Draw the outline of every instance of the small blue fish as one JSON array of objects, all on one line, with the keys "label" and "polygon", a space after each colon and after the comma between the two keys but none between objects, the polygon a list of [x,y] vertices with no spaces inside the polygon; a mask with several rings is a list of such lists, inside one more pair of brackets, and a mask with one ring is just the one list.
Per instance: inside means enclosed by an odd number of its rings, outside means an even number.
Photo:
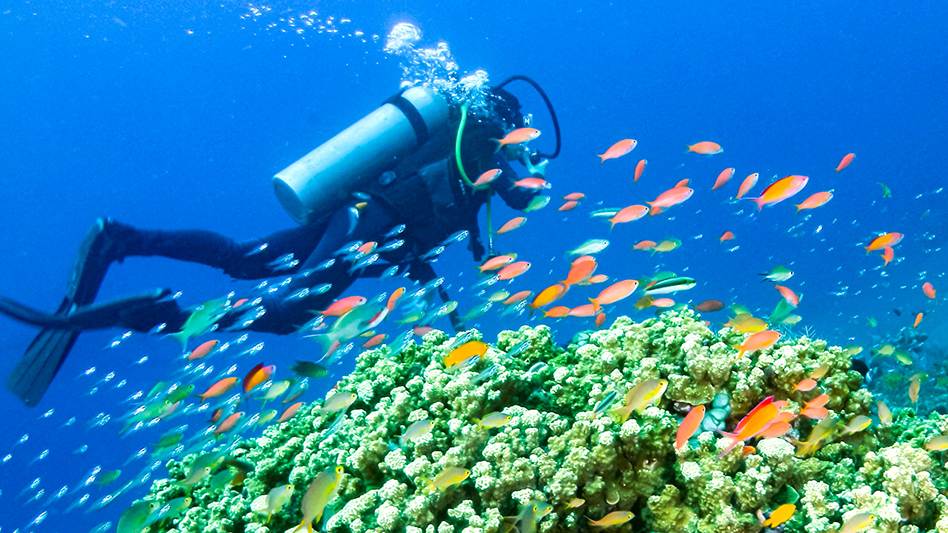
[{"label": "small blue fish", "polygon": [[262,243],[252,249],[248,252],[244,254],[245,257],[249,257],[260,253],[264,251],[268,248],[269,244],[267,243]]},{"label": "small blue fish", "polygon": [[500,367],[497,365],[492,365],[481,372],[471,380],[474,385],[497,374]]},{"label": "small blue fish", "polygon": [[400,239],[387,243],[378,248],[377,251],[381,253],[393,251],[399,248],[404,245],[405,241]]},{"label": "small blue fish", "polygon": [[607,411],[614,402],[618,394],[614,391],[611,391],[598,403],[594,410],[595,418]]},{"label": "small blue fish", "polygon": [[440,243],[440,244],[444,245],[448,245],[456,242],[460,242],[466,239],[469,235],[469,230],[462,230],[454,233]]},{"label": "small blue fish", "polygon": [[384,238],[387,239],[398,235],[405,231],[406,227],[405,223],[400,225],[396,226],[384,235]]}]

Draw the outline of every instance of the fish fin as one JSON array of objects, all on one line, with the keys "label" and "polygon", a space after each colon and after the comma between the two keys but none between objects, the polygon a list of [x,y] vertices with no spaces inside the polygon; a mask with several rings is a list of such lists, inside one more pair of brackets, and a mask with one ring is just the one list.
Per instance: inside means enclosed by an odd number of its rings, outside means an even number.
[{"label": "fish fin", "polygon": [[493,142],[497,143],[497,145],[495,148],[494,153],[496,153],[500,151],[504,144],[503,143],[500,139],[492,138],[488,139]]}]

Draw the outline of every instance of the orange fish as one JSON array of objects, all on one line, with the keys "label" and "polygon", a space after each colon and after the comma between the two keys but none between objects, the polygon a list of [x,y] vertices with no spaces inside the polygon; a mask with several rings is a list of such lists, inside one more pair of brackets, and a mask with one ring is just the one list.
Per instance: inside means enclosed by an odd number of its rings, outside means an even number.
[{"label": "orange fish", "polygon": [[716,143],[708,141],[702,141],[704,142],[699,142],[693,145],[687,145],[688,149],[685,153],[695,153],[703,155],[712,155],[722,153],[723,151],[722,147]]},{"label": "orange fish", "polygon": [[643,240],[634,245],[633,244],[633,249],[638,250],[651,250],[657,244],[655,241],[647,240]]},{"label": "orange fish", "polygon": [[510,296],[502,302],[504,306],[505,305],[511,305],[519,302],[524,300],[533,294],[532,291],[520,291]]},{"label": "orange fish", "polygon": [[375,335],[362,344],[362,348],[367,349],[375,347],[381,344],[386,338],[388,334],[381,333],[376,335]]},{"label": "orange fish", "polygon": [[585,284],[585,285],[601,283],[606,281],[609,279],[607,275],[603,274],[599,274],[592,276],[580,284]]},{"label": "orange fish", "polygon": [[404,287],[399,287],[401,288],[396,289],[388,299],[386,304],[386,308],[389,312],[393,311],[400,297],[404,294],[406,290]]},{"label": "orange fish", "polygon": [[694,434],[700,426],[703,420],[706,409],[704,405],[699,405],[692,408],[684,418],[678,428],[676,436],[675,446],[676,450],[680,450]]},{"label": "orange fish", "polygon": [[596,315],[595,320],[595,324],[597,328],[601,328],[604,323],[606,319],[606,314],[601,312]]},{"label": "orange fish", "polygon": [[534,311],[538,308],[544,307],[557,300],[563,296],[567,290],[566,286],[562,284],[555,284],[548,287],[536,295],[533,300],[528,306]]},{"label": "orange fish", "polygon": [[526,217],[515,217],[507,222],[500,228],[495,232],[499,235],[507,233],[522,226],[527,221]]},{"label": "orange fish", "polygon": [[194,349],[188,356],[188,360],[194,360],[202,358],[209,354],[220,342],[217,340],[211,340],[203,343]]},{"label": "orange fish", "polygon": [[837,174],[851,163],[855,156],[855,153],[849,153],[844,156],[835,170],[836,170]]},{"label": "orange fish", "polygon": [[635,169],[634,178],[634,182],[638,181],[644,171],[647,164],[647,160],[643,159],[638,162]]},{"label": "orange fish", "polygon": [[501,175],[502,171],[501,169],[493,169],[485,172],[481,174],[473,184],[474,188],[486,188],[489,184],[495,180]]},{"label": "orange fish", "polygon": [[923,318],[924,314],[920,312],[916,315],[915,320],[913,326],[913,328],[917,328],[917,327],[921,322]]},{"label": "orange fish", "polygon": [[747,200],[754,202],[758,205],[758,212],[766,205],[774,205],[783,201],[793,196],[802,190],[808,182],[808,177],[799,175],[791,175],[776,181],[765,189],[758,198],[744,198]]},{"label": "orange fish", "polygon": [[590,256],[582,256],[590,258],[587,260],[579,261],[579,259],[573,261],[571,268],[566,279],[560,282],[563,285],[568,289],[572,285],[579,283],[591,276],[597,268],[597,262]]},{"label": "orange fish", "polygon": [[206,400],[220,396],[228,392],[238,383],[238,377],[229,377],[221,380],[211,386],[203,393],[198,395],[201,399],[201,403]]},{"label": "orange fish", "polygon": [[599,294],[595,299],[589,299],[597,311],[601,306],[611,304],[621,300],[629,296],[637,289],[639,282],[634,280],[626,280],[617,282],[603,290]]},{"label": "orange fish", "polygon": [[781,333],[771,330],[766,330],[751,334],[746,338],[743,344],[731,347],[739,349],[739,353],[735,359],[740,359],[746,353],[761,350],[771,346],[777,342],[781,338]]},{"label": "orange fish", "polygon": [[734,235],[731,231],[725,231],[723,235],[719,238],[719,242],[730,241],[728,240],[733,240],[735,236]]},{"label": "orange fish", "polygon": [[795,387],[795,391],[801,391],[805,392],[811,390],[817,386],[816,380],[809,378],[805,378],[798,383]]},{"label": "orange fish", "polygon": [[423,336],[435,329],[429,325],[424,325],[420,324],[419,325],[415,325],[412,329],[414,335],[419,336]]},{"label": "orange fish", "polygon": [[690,188],[686,187],[676,187],[666,191],[661,194],[652,202],[645,202],[651,206],[651,215],[659,214],[663,209],[677,205],[685,201],[691,197],[694,191]]},{"label": "orange fish", "polygon": [[720,173],[717,178],[711,190],[715,190],[726,184],[732,177],[735,171],[735,168],[727,168]]},{"label": "orange fish", "polygon": [[651,299],[651,306],[659,308],[668,308],[674,306],[675,304],[674,300],[666,297],[666,298]]},{"label": "orange fish", "polygon": [[873,251],[877,251],[886,247],[893,247],[899,243],[903,239],[904,235],[900,233],[887,233],[873,239],[865,248],[867,251],[867,255]]},{"label": "orange fish", "polygon": [[244,412],[238,412],[229,416],[222,421],[213,432],[216,435],[220,435],[231,430],[236,424],[244,415]]},{"label": "orange fish", "polygon": [[725,456],[733,449],[747,440],[757,436],[768,427],[779,412],[777,407],[772,403],[768,403],[755,409],[748,413],[735,430],[734,433],[721,432],[722,435],[732,438],[732,443],[717,457],[720,458]]},{"label": "orange fish", "polygon": [[821,192],[815,193],[809,197],[800,204],[796,204],[797,212],[806,209],[814,209],[823,205],[830,201],[833,197],[833,193],[826,191],[828,192]]},{"label": "orange fish", "polygon": [[792,504],[783,504],[773,511],[769,516],[762,524],[763,527],[774,528],[788,521],[792,516],[796,510],[796,506]]},{"label": "orange fish", "polygon": [[799,296],[790,289],[789,288],[775,283],[775,288],[788,303],[794,307],[797,307],[799,304]]},{"label": "orange fish", "polygon": [[933,286],[930,282],[925,282],[922,286],[923,292],[928,299],[933,300],[936,298],[936,291]]},{"label": "orange fish", "polygon": [[754,173],[747,176],[744,180],[740,186],[737,194],[735,198],[736,200],[740,199],[755,186],[757,182],[759,177],[759,173]]},{"label": "orange fish", "polygon": [[563,211],[563,212],[572,210],[573,209],[578,206],[578,202],[576,201],[568,201],[561,205],[558,209],[558,211]]},{"label": "orange fish", "polygon": [[511,254],[506,255],[502,255],[491,258],[484,262],[481,266],[477,267],[481,272],[496,270],[501,268],[509,264],[515,260],[516,256]]},{"label": "orange fish", "polygon": [[548,310],[540,310],[544,313],[544,318],[562,318],[568,315],[571,310],[570,308],[563,306],[556,306]]},{"label": "orange fish", "polygon": [[517,128],[507,134],[501,139],[492,139],[494,142],[499,143],[495,151],[499,151],[502,146],[509,145],[516,145],[536,139],[541,133],[539,130],[532,128]]},{"label": "orange fish", "polygon": [[269,380],[276,368],[272,365],[264,368],[263,363],[258,363],[245,377],[242,384],[244,393],[248,393],[261,384]]},{"label": "orange fish", "polygon": [[573,201],[578,202],[585,198],[585,194],[577,192],[573,192],[563,197],[563,201]]},{"label": "orange fish", "polygon": [[882,257],[884,261],[883,268],[885,268],[894,258],[894,249],[890,246],[886,246],[883,251]]},{"label": "orange fish", "polygon": [[640,219],[649,211],[648,207],[640,205],[632,205],[621,210],[613,217],[608,220],[611,222],[610,230],[618,223],[624,223],[634,221]]},{"label": "orange fish", "polygon": [[281,415],[277,420],[276,423],[281,423],[286,421],[293,417],[305,403],[299,402],[289,406]]},{"label": "orange fish", "polygon": [[587,317],[594,316],[598,311],[593,304],[586,304],[570,309],[566,316],[579,317]]},{"label": "orange fish", "polygon": [[530,268],[531,264],[525,261],[519,261],[510,264],[502,268],[497,275],[499,280],[507,280],[512,279],[526,272]]},{"label": "orange fish", "polygon": [[617,158],[627,154],[633,150],[637,144],[637,141],[632,139],[626,139],[618,142],[613,145],[604,153],[596,156],[601,158],[601,166],[605,160]]},{"label": "orange fish", "polygon": [[326,316],[341,316],[347,313],[356,307],[363,305],[367,301],[365,297],[357,296],[349,296],[335,301],[323,311],[318,312]]}]

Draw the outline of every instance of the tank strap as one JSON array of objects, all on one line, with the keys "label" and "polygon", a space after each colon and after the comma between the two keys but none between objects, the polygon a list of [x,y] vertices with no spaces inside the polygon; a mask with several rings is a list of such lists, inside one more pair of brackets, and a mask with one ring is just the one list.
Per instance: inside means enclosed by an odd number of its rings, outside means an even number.
[{"label": "tank strap", "polygon": [[422,146],[428,141],[429,137],[428,129],[423,117],[411,101],[403,97],[401,92],[387,99],[384,103],[391,104],[400,110],[408,120],[413,129],[417,139],[417,146]]}]

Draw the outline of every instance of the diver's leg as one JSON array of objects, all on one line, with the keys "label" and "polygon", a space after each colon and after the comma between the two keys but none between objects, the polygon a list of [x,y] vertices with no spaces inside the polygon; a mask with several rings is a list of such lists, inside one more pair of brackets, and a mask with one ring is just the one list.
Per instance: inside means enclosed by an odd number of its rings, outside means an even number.
[{"label": "diver's leg", "polygon": [[[250,330],[283,334],[292,333],[315,316],[308,311],[323,309],[346,290],[361,273],[350,272],[351,264],[337,257],[335,262],[331,267],[312,270],[334,256],[345,244],[355,241],[365,242],[379,239],[383,234],[397,224],[397,214],[383,202],[371,202],[361,211],[357,224],[350,234],[352,215],[348,208],[342,208],[333,213],[318,245],[299,268],[301,272],[312,271],[308,276],[296,275],[289,285],[276,293],[265,297],[262,305],[266,310],[265,314],[248,326]],[[325,283],[332,285],[329,290],[319,295],[300,298],[289,296],[306,287],[312,288]]]},{"label": "diver's leg", "polygon": [[119,261],[129,256],[160,256],[219,268],[235,279],[259,279],[296,271],[298,267],[277,270],[271,263],[280,257],[290,254],[299,259],[309,256],[318,243],[325,225],[316,224],[279,231],[263,238],[237,241],[217,233],[204,230],[143,230],[108,219],[108,233],[116,245],[116,251],[110,259]]}]

